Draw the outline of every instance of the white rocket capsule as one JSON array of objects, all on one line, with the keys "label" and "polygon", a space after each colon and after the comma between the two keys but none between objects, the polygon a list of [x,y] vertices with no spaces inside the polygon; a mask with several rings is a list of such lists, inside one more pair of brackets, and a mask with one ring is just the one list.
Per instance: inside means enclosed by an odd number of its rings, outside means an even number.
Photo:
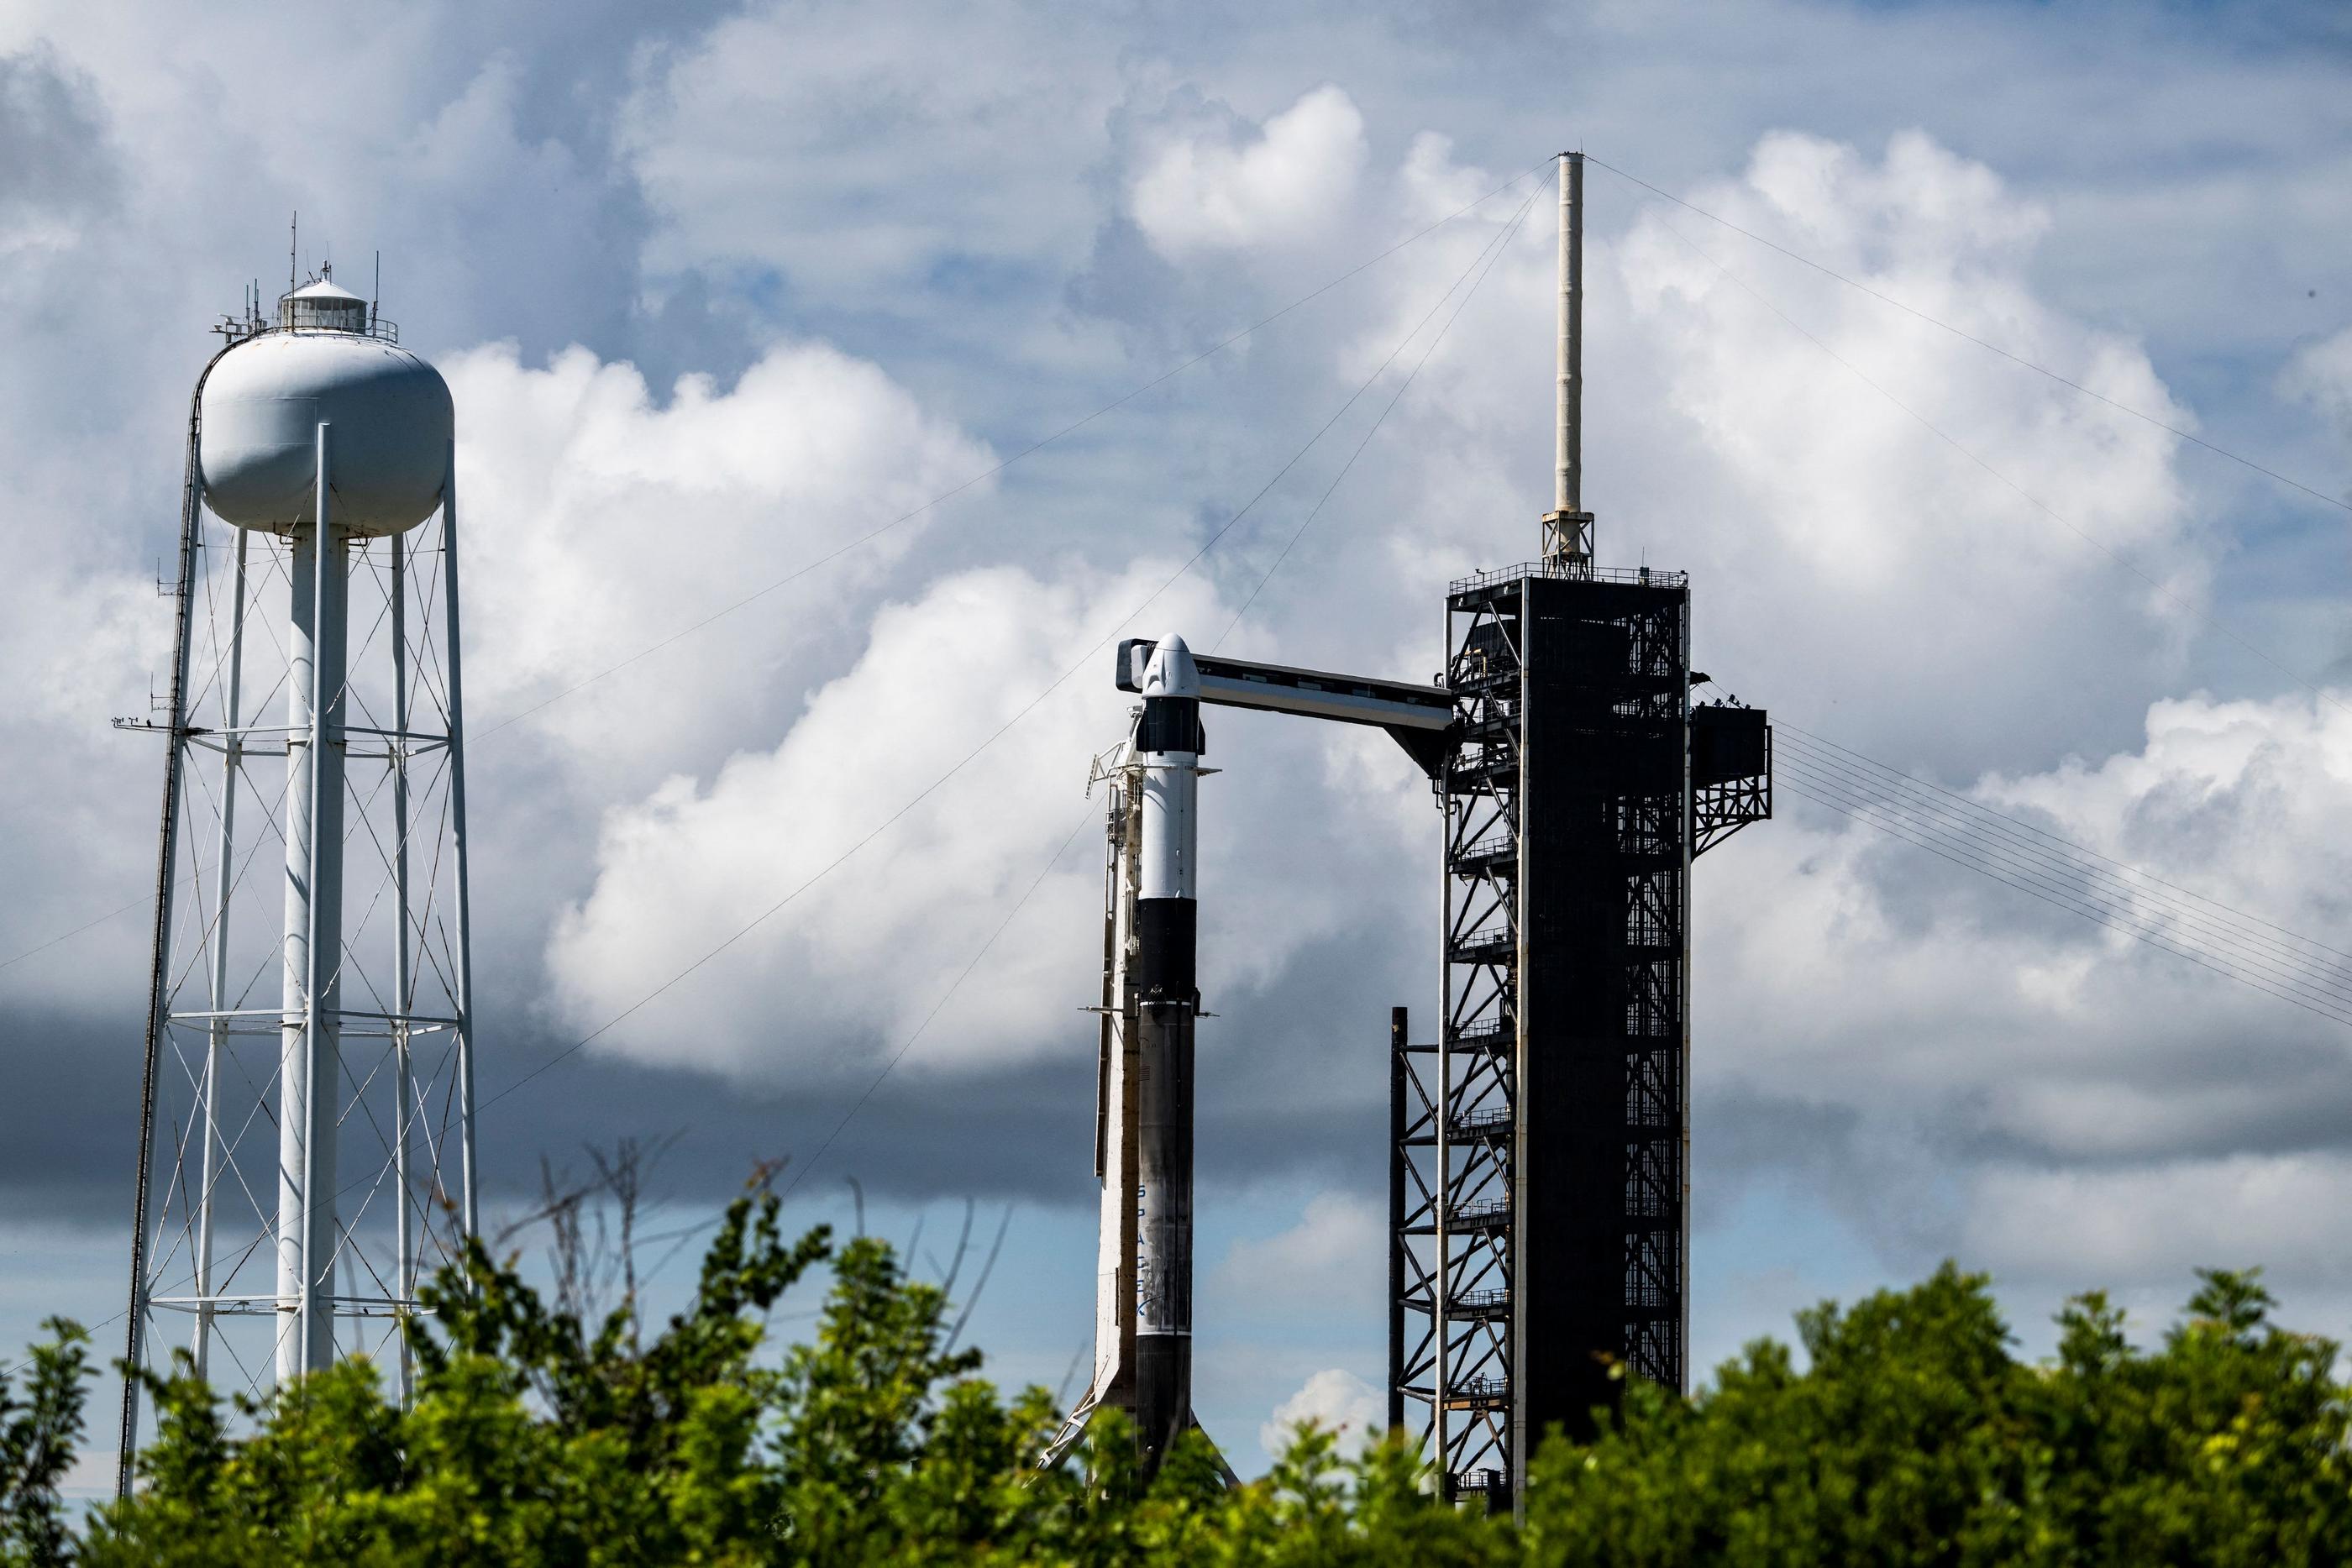
[{"label": "white rocket capsule", "polygon": [[1197,899],[1197,758],[1203,747],[1200,719],[1200,675],[1182,638],[1171,635],[1161,640],[1147,665],[1143,681],[1144,702],[1135,747],[1146,768],[1142,785],[1143,822],[1139,894],[1140,900]]},{"label": "white rocket capsule", "polygon": [[1183,638],[1172,632],[1157,643],[1146,663],[1142,684],[1145,697],[1188,697],[1197,700],[1202,694],[1198,668]]}]

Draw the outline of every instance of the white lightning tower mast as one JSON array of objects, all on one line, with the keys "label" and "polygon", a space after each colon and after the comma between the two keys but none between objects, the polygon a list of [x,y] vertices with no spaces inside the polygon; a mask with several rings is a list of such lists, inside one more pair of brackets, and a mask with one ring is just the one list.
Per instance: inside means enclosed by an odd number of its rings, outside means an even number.
[{"label": "white lightning tower mast", "polygon": [[1580,151],[1559,155],[1559,286],[1556,425],[1556,486],[1553,510],[1543,517],[1545,559],[1589,569],[1592,559],[1593,516],[1581,506],[1581,350],[1582,299],[1581,217],[1584,156]]},{"label": "white lightning tower mast", "polygon": [[[473,1067],[452,407],[446,382],[367,302],[324,277],[289,290],[270,320],[252,306],[216,328],[227,340],[200,376],[192,403],[182,515],[173,673],[163,719],[117,722],[162,734],[168,748],[150,985],[127,1354],[135,1366],[161,1365],[178,1348],[214,1383],[261,1394],[350,1354],[385,1362],[404,1399],[410,1375],[399,1322],[415,1310],[416,1282],[475,1229]],[[127,1493],[140,1432],[139,1382],[125,1386],[118,1489]]]}]

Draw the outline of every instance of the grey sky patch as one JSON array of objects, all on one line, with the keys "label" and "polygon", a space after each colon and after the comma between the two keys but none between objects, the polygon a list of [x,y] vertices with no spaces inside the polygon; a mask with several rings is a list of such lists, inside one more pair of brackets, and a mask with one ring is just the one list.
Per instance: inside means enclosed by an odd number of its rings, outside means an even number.
[{"label": "grey sky patch", "polygon": [[68,68],[53,49],[39,47],[0,57],[0,245],[11,250],[69,241],[75,230],[110,208],[121,198],[121,170],[113,149],[108,144],[102,112],[89,80]]}]

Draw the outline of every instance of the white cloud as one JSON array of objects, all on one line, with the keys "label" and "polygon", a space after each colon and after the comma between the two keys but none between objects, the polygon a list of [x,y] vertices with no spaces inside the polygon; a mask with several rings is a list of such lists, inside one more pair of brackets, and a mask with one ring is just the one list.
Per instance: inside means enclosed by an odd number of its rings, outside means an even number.
[{"label": "white cloud", "polygon": [[936,307],[929,269],[945,261],[1066,265],[1084,248],[1087,205],[1074,199],[1102,144],[1104,121],[1120,94],[1115,27],[1086,15],[1039,26],[992,7],[944,9],[912,24],[907,16],[835,1],[750,5],[713,25],[689,46],[647,56],[621,116],[619,141],[664,223],[646,250],[653,266],[774,268],[824,308],[859,306],[922,314]]},{"label": "white cloud", "polygon": [[1297,1226],[1265,1239],[1236,1239],[1216,1270],[1212,1284],[1223,1295],[1251,1306],[1328,1304],[1339,1300],[1377,1301],[1384,1275],[1386,1217],[1384,1208],[1357,1195],[1338,1191],[1319,1193],[1308,1200]]},{"label": "white cloud", "polygon": [[[1500,43],[1468,23],[1438,40],[1350,16],[1342,56],[1311,17],[1199,33],[1023,5],[926,18],[776,3],[681,36],[622,40],[592,79],[593,26],[510,34],[451,5],[328,21],[324,43],[373,68],[254,96],[232,27],[181,37],[88,7],[27,11],[0,31],[48,34],[85,97],[37,149],[79,150],[74,190],[13,216],[0,301],[20,344],[6,452],[30,548],[5,585],[8,929],[31,946],[141,890],[152,758],[85,729],[143,701],[162,618],[144,583],[168,521],[177,451],[121,432],[175,428],[196,340],[173,333],[276,251],[287,206],[342,257],[379,239],[413,339],[495,345],[446,357],[460,398],[477,727],[641,648],[992,461],[973,430],[1048,430],[1164,368],[1154,344],[1253,319],[1486,191],[1552,141],[1525,92],[1446,97],[1429,51],[1540,74],[1568,92],[1593,147],[1623,146],[1669,91],[1700,109],[1631,163],[1723,214],[2176,423],[2190,419],[2129,327],[2179,336],[2184,288],[2204,335],[2269,309],[2147,264],[2085,269],[2084,245],[2239,246],[2244,208],[2153,193],[2145,223],[2107,199],[2098,149],[2194,151],[2251,80],[2282,95],[2249,164],[2194,177],[2259,208],[2334,81],[2235,59],[2222,75],[2134,41],[2147,87],[2055,176],[2019,99],[1883,141],[1959,74],[2032,63],[2042,39],[1990,27],[1866,82],[1798,70],[1824,37],[1768,16],[1696,67],[1674,12]],[[1587,452],[1606,556],[1698,568],[1700,661],[1756,699],[1873,751],[2041,810],[2134,858],[2325,935],[2332,777],[2294,714],[2158,701],[2190,686],[2195,619],[2015,497],[1682,247],[1669,220],[1914,408],[2200,607],[2225,540],[2206,532],[2168,441],[1593,172]],[[936,610],[993,649],[989,677],[950,683],[968,719],[1059,654],[1054,618],[1108,611],[1134,560],[1179,558],[1386,352],[1504,218],[1496,202],[1016,473],[1054,528],[901,532],[475,749],[485,942],[548,960],[482,967],[584,1023],[642,996],[946,767],[954,700],[904,695],[930,651],[906,618]],[[2334,1061],[2294,1016],[1846,836],[1786,821],[1756,831],[1702,870],[1701,1080],[1832,1098],[1881,1129],[1836,1180],[1917,1200],[1928,1239],[1957,1236],[1990,1144],[2087,1170],[2291,1143],[2281,1107],[2332,1104]],[[1543,204],[1239,635],[1264,656],[1411,674],[1435,667],[1434,589],[1449,573],[1527,555],[1547,481],[1551,247]],[[1380,1092],[1330,997],[1381,988],[1366,953],[1426,955],[1428,802],[1381,744],[1220,720],[1213,807],[1221,1066],[1358,1106]],[[774,1082],[777,1019],[856,1065],[912,1026],[1082,808],[1039,804],[1119,724],[1096,673],[1085,721],[1025,723],[974,804],[928,804],[755,938],[633,1020],[625,1050]],[[1095,850],[1089,832],[930,1042],[971,1072],[1055,1050],[1085,994]],[[706,268],[752,368],[735,386],[689,382],[667,406],[626,363],[628,323],[679,267]],[[1165,618],[1213,625],[1280,549],[1351,426],[1205,565],[1219,580]],[[1075,289],[1088,242],[1139,227],[1125,317]],[[1839,21],[1840,47],[1956,39],[1943,19]],[[2324,202],[2270,202],[2300,256],[2329,256]],[[2298,396],[2344,384],[2342,336],[2306,352]],[[1608,78],[1560,84],[1558,51],[1613,43]],[[11,971],[45,998],[91,988],[63,960]],[[2242,762],[2193,754],[2190,719],[2243,733]],[[1765,43],[1803,94],[1741,93]],[[2204,1040],[2252,1032],[2245,1074],[2214,1071]],[[141,964],[134,933],[104,959],[117,986]],[[1320,57],[1345,85],[1307,90],[1296,59]],[[804,334],[871,311],[835,351]],[[2120,308],[2117,283],[2161,290],[2158,309]],[[119,321],[77,308],[91,297],[141,301]],[[1756,137],[1776,115],[1825,133]],[[2289,171],[2322,193],[2333,164]]]},{"label": "white cloud", "polygon": [[1299,1427],[1310,1421],[1337,1436],[1341,1455],[1353,1455],[1377,1439],[1386,1424],[1383,1395],[1362,1379],[1345,1369],[1333,1368],[1315,1372],[1297,1391],[1276,1406],[1268,1420],[1259,1429],[1260,1445],[1269,1456],[1278,1455],[1288,1446]]},{"label": "white cloud", "polygon": [[[1100,700],[1110,653],[1096,645],[1165,576],[1166,565],[1147,562],[1116,578],[1078,572],[1052,584],[1007,568],[962,573],[877,615],[869,645],[852,671],[818,690],[780,746],[737,754],[707,784],[681,776],[605,817],[593,893],[559,918],[548,952],[559,1009],[569,1025],[599,1023],[682,969],[877,829],[889,829],[814,891],[747,936],[719,969],[667,995],[661,1013],[608,1034],[605,1043],[637,1059],[712,1070],[766,1082],[812,1082],[860,1071],[915,1028],[1074,827],[1079,835],[1014,935],[998,946],[909,1067],[968,1071],[1073,1052],[1092,1039],[1086,977],[1099,929],[1099,841],[1083,827],[1101,808],[1083,799],[1086,758],[1118,738],[1118,708]],[[1157,612],[1206,619],[1206,591],[1187,582],[1170,591]],[[893,821],[928,780],[946,782]]]},{"label": "white cloud", "polygon": [[[1966,1262],[2069,1274],[2091,1267],[2130,1283],[2184,1275],[2189,1261],[2269,1261],[2289,1276],[2333,1275],[2333,1249],[2295,1240],[2291,1229],[2241,1223],[2264,1182],[2352,1201],[2341,1126],[2352,1102],[2352,1059],[2338,1024],[2232,985],[2189,961],[1948,868],[1859,826],[1833,833],[1782,821],[1746,841],[1699,904],[1703,1080],[1717,1093],[1736,1091],[1849,1110],[1858,1128],[1842,1203],[1866,1217],[1882,1244],[1910,1265],[1958,1247]],[[2254,927],[2248,917],[2324,936],[2340,931],[2352,857],[2336,849],[2331,825],[2352,808],[2352,716],[2332,697],[2227,703],[2201,697],[2156,704],[2139,749],[2030,775],[1985,777],[1969,791],[1980,802],[2170,883],[2112,896],[2119,915],[2276,988],[2326,1003],[2348,967],[2337,956]],[[2172,889],[2193,889],[2245,917],[2209,905],[2185,915]],[[2212,1257],[2216,1243],[2234,1234],[2251,1257]]]},{"label": "white cloud", "polygon": [[2282,376],[2281,391],[2310,402],[2334,420],[2348,439],[2352,439],[2352,329],[2347,329],[2300,350]]},{"label": "white cloud", "polygon": [[1129,196],[1134,218],[1156,247],[1180,262],[1202,252],[1280,246],[1314,235],[1330,225],[1355,193],[1367,152],[1363,118],[1345,91],[1327,84],[1305,94],[1291,107],[1268,118],[1255,135],[1241,139],[1226,130],[1181,136],[1165,145],[1132,179]]},{"label": "white cloud", "polygon": [[2243,1154],[2118,1169],[2000,1167],[1985,1172],[1976,1182],[1965,1242],[1969,1261],[2029,1279],[2068,1281],[2080,1289],[2160,1280],[2177,1299],[2188,1294],[2194,1269],[2264,1267],[2273,1280],[2340,1289],[2352,1282],[2352,1155],[2332,1152],[2284,1155]]},{"label": "white cloud", "polygon": [[[539,368],[525,367],[511,345],[488,345],[447,361],[458,421],[474,713],[491,723],[614,665],[982,474],[994,461],[989,448],[929,413],[877,367],[820,342],[774,345],[729,389],[688,375],[660,407],[636,369],[572,347]],[[701,758],[709,745],[738,746],[763,693],[855,626],[870,607],[865,594],[934,520],[925,513],[827,564],[788,593],[734,616],[725,632],[730,664],[767,670],[767,677],[711,679],[708,653],[690,647],[549,708],[530,721],[602,780],[615,778],[615,758]]]}]

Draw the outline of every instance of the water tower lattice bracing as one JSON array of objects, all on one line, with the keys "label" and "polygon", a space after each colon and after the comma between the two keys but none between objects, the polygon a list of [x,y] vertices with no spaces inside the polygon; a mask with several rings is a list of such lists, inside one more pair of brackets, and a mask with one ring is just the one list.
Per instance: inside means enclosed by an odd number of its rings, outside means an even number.
[{"label": "water tower lattice bracing", "polygon": [[[219,1387],[258,1394],[347,1354],[373,1357],[405,1398],[410,1373],[399,1327],[419,1283],[476,1228],[472,1024],[452,403],[444,381],[366,301],[323,277],[284,295],[273,319],[248,307],[216,328],[226,340],[199,377],[190,412],[178,559],[174,662],[163,718],[125,726],[159,733],[167,751],[148,1009],[127,1357],[162,1370],[180,1349]],[[122,1410],[123,1481],[141,1435],[139,1388],[132,1380]]]}]

